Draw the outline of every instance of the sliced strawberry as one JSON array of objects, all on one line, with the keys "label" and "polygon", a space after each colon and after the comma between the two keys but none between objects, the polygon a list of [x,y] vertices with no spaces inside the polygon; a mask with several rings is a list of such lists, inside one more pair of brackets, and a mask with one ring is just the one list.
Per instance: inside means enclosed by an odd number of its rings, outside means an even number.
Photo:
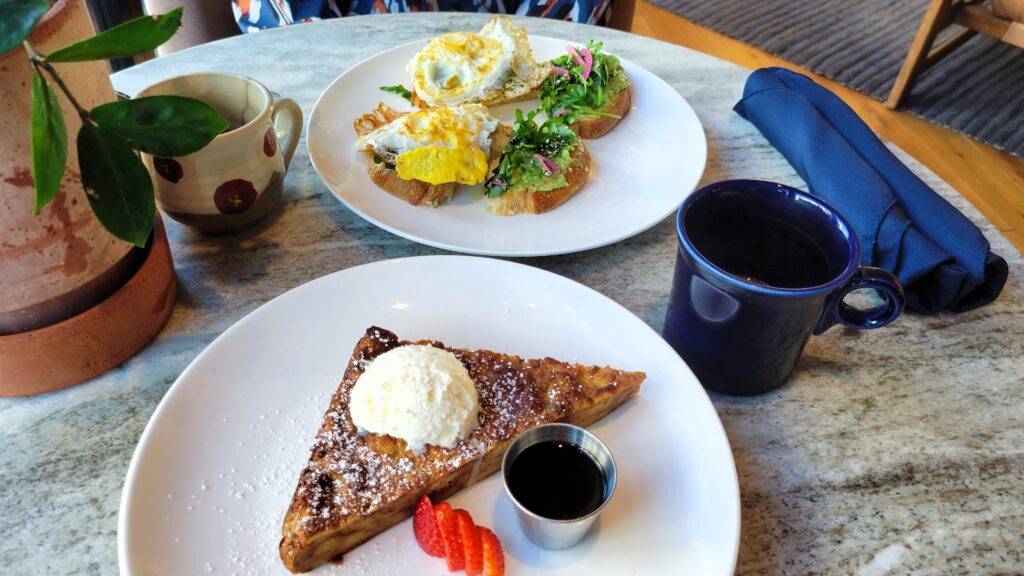
[{"label": "sliced strawberry", "polygon": [[428,555],[438,557],[445,557],[443,541],[434,508],[428,496],[424,494],[419,501],[413,517],[413,527],[416,540],[419,545]]},{"label": "sliced strawberry", "polygon": [[455,513],[459,531],[463,546],[466,576],[478,576],[481,572],[483,568],[482,541],[480,530],[474,523],[470,515],[467,511],[458,508]]},{"label": "sliced strawberry", "polygon": [[442,539],[447,566],[450,571],[458,571],[464,569],[464,557],[461,539],[455,514],[450,504],[446,502],[441,502],[434,507],[436,517]]},{"label": "sliced strawberry", "polygon": [[479,531],[481,535],[483,564],[483,576],[504,576],[505,569],[504,556],[501,544],[496,535],[490,530],[486,528],[480,527]]}]

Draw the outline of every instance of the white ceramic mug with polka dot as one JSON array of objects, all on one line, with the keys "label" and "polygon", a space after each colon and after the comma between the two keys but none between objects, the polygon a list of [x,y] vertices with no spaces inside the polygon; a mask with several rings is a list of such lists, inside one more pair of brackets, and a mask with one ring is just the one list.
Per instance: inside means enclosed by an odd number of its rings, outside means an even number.
[{"label": "white ceramic mug with polka dot", "polygon": [[302,111],[292,99],[280,97],[259,82],[243,76],[210,72],[200,72],[166,79],[140,92],[137,96],[174,95],[190,97],[208,103],[229,121],[229,128],[200,151],[183,157],[165,158],[143,154],[143,160],[152,175],[157,203],[165,213],[178,221],[206,232],[225,233],[239,230],[259,220],[277,206],[282,195],[284,178],[301,133]]}]

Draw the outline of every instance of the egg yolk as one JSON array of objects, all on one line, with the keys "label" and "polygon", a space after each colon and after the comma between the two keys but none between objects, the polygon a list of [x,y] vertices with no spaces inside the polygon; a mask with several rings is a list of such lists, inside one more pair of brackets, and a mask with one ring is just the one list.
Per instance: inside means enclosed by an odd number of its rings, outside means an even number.
[{"label": "egg yolk", "polygon": [[478,117],[469,112],[457,111],[451,108],[431,108],[414,112],[404,117],[400,126],[400,131],[416,141],[423,143],[448,143],[450,147],[460,140],[468,141],[475,137],[475,128],[473,121],[479,122]]},{"label": "egg yolk", "polygon": [[431,146],[421,147],[401,153],[396,158],[395,164],[399,177],[405,180],[418,180],[434,185],[453,182],[470,185],[477,184],[484,180],[488,170],[487,155],[479,146],[465,141],[459,141],[452,147]]}]

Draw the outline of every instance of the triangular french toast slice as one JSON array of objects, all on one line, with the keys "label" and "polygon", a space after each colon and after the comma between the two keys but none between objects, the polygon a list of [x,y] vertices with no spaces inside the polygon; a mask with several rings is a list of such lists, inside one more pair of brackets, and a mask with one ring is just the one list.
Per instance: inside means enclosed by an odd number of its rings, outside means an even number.
[{"label": "triangular french toast slice", "polygon": [[[286,567],[293,572],[306,572],[328,561],[339,561],[343,554],[411,515],[419,498],[425,493],[438,502],[497,471],[508,444],[520,433],[540,423],[567,422],[587,427],[636,394],[646,374],[601,367],[570,364],[549,358],[530,360],[491,351],[455,349],[433,341],[405,342],[387,330],[371,326],[357,344],[342,381],[329,406],[284,521],[279,553]],[[407,450],[404,442],[384,435],[358,435],[348,410],[350,390],[369,363],[381,353],[411,343],[432,345],[452,351],[465,365],[477,389],[480,407],[478,428],[451,449],[430,445],[419,455]]]}]

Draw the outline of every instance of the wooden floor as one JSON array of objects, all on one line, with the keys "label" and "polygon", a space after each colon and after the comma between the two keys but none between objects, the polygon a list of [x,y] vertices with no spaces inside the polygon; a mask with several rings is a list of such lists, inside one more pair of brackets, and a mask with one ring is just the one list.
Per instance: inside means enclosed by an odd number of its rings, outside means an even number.
[{"label": "wooden floor", "polygon": [[697,25],[678,16],[638,0],[632,27],[634,33],[682,45],[749,68],[782,65],[808,75],[837,94],[849,105],[882,137],[898,145],[941,177],[967,198],[999,228],[1018,249],[1024,250],[1024,160],[1005,153],[949,130],[908,114],[891,111],[878,101],[768,53]]}]

